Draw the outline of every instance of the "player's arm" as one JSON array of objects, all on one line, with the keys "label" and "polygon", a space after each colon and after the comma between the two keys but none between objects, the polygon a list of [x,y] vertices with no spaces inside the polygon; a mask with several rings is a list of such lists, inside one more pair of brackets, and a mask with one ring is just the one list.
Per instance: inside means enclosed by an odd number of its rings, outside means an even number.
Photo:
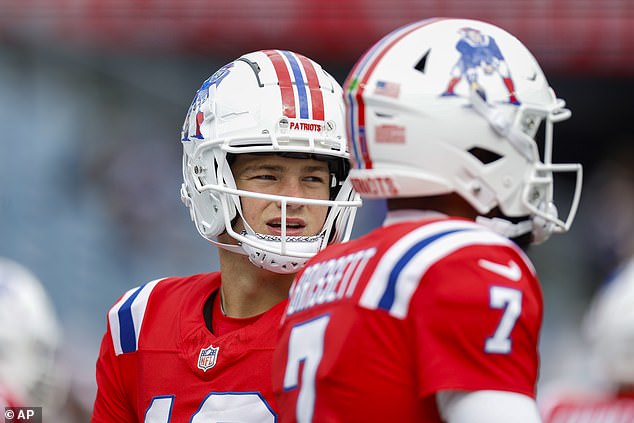
[{"label": "player's arm", "polygon": [[116,356],[114,351],[110,329],[109,327],[102,340],[100,352],[96,367],[96,379],[98,388],[92,416],[91,423],[128,423],[136,421],[136,417],[130,411],[126,401]]},{"label": "player's arm", "polygon": [[439,411],[443,420],[449,423],[540,423],[541,419],[537,405],[534,399],[522,394],[504,391],[484,391],[440,391],[436,396]]}]

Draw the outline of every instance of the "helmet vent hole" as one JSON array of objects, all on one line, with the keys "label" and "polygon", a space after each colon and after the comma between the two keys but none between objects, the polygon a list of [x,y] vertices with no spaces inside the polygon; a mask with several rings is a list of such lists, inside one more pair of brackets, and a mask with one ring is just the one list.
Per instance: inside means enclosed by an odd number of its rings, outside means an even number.
[{"label": "helmet vent hole", "polygon": [[425,69],[427,60],[430,50],[428,50],[422,57],[414,67],[416,70],[422,73],[425,73]]},{"label": "helmet vent hole", "polygon": [[492,151],[479,147],[474,147],[470,149],[469,148],[468,152],[481,162],[486,165],[494,162],[502,158],[502,156]]}]

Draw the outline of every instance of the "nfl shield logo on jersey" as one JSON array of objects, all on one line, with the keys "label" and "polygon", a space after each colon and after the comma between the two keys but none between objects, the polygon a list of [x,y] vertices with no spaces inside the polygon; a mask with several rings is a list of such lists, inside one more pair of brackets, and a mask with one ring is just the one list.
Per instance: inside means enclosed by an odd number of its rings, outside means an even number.
[{"label": "nfl shield logo on jersey", "polygon": [[218,353],[219,347],[214,347],[211,345],[207,348],[201,349],[199,356],[198,362],[198,366],[201,370],[206,371],[211,368],[216,364],[217,355]]}]

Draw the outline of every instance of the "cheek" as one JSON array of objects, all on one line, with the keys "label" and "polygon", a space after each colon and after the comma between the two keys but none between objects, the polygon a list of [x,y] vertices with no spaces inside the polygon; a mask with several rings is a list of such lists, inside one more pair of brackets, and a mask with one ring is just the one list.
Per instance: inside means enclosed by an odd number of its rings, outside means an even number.
[{"label": "cheek", "polygon": [[246,220],[251,224],[256,221],[257,217],[262,215],[262,213],[268,202],[267,201],[250,198],[243,197],[241,200],[241,204],[242,212]]},{"label": "cheek", "polygon": [[311,211],[311,215],[314,217],[311,220],[311,224],[312,228],[316,231],[320,230],[322,228],[327,216],[329,210],[328,207],[322,206],[314,206]]}]

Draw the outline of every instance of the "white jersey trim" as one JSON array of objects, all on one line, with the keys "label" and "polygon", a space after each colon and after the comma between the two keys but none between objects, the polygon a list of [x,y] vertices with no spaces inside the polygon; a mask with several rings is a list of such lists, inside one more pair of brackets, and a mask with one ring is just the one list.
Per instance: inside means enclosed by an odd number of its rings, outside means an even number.
[{"label": "white jersey trim", "polygon": [[393,246],[389,248],[380,260],[360,299],[360,305],[369,309],[383,308],[396,318],[402,319],[406,317],[411,299],[415,292],[422,277],[431,266],[455,251],[461,248],[473,245],[500,245],[513,247],[519,250],[513,242],[473,222],[443,221],[422,226],[396,242]]},{"label": "white jersey trim", "polygon": [[138,347],[138,341],[149,297],[156,284],[164,279],[157,279],[139,287],[128,290],[116,304],[112,307],[108,313],[108,317],[114,349],[116,355],[136,351]]}]

